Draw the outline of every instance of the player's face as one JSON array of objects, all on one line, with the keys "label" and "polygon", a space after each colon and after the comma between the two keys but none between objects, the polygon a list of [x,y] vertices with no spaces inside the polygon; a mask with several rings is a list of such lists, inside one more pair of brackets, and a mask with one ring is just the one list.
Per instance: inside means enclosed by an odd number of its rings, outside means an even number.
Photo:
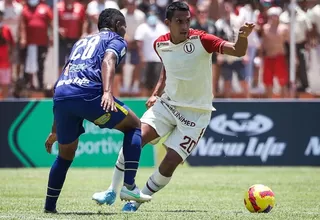
[{"label": "player's face", "polygon": [[165,21],[168,26],[169,26],[170,32],[172,39],[174,42],[172,43],[179,43],[184,41],[187,39],[190,26],[190,22],[191,18],[190,13],[189,11],[175,11],[171,21],[169,20],[167,20]]},{"label": "player's face", "polygon": [[125,20],[121,20],[123,21],[118,21],[116,24],[115,30],[117,34],[118,33],[121,37],[124,37],[126,33],[126,24]]},{"label": "player's face", "polygon": [[273,22],[271,23],[278,24],[279,22],[279,16],[275,15],[272,15],[272,17],[271,15],[269,19]]}]

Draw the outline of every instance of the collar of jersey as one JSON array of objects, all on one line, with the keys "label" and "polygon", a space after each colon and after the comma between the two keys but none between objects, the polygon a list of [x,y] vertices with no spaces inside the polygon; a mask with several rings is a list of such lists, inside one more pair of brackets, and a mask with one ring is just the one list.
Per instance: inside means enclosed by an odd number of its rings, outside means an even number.
[{"label": "collar of jersey", "polygon": [[107,28],[102,28],[102,30],[101,28],[99,32],[104,32],[108,31],[113,32],[111,29]]},{"label": "collar of jersey", "polygon": [[190,41],[190,37],[193,35],[190,35],[190,30],[189,30],[187,39],[184,41],[177,44],[173,43],[171,40],[171,35],[170,38],[170,42],[172,45],[176,45],[177,46],[181,44],[186,43],[189,39]]}]

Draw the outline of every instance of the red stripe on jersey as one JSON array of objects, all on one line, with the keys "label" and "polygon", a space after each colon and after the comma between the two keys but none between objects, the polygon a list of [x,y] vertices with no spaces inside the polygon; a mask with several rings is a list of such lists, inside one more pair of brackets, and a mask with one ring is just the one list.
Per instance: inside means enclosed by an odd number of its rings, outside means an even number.
[{"label": "red stripe on jersey", "polygon": [[218,37],[214,35],[208,34],[205,32],[200,30],[190,29],[189,32],[189,36],[199,36],[202,44],[205,50],[209,53],[218,52],[218,53],[222,53],[222,49],[225,42],[225,41]]},{"label": "red stripe on jersey", "polygon": [[161,60],[162,62],[162,58],[159,56],[159,52],[158,54],[156,47],[157,49],[157,43],[166,42],[166,41],[170,41],[170,33],[166,33],[168,34],[162,35],[154,41],[153,45],[154,49],[158,56]]}]

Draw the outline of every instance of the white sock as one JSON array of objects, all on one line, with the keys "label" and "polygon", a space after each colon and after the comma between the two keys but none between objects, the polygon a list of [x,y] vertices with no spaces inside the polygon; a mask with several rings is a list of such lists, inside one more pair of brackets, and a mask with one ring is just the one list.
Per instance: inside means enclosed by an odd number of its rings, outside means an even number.
[{"label": "white sock", "polygon": [[111,186],[110,184],[109,189],[113,190],[117,193],[118,193],[119,187],[122,185],[124,177],[124,168],[125,170],[124,163],[124,159],[123,152],[122,147],[119,152],[118,158],[115,166],[113,174]]},{"label": "white sock", "polygon": [[[161,174],[160,173],[158,168],[149,178],[146,184],[142,190],[142,193],[148,195],[152,195],[157,192],[163,188],[170,182],[171,178],[172,177],[166,177]],[[141,204],[141,203],[134,202],[135,206],[138,208]]]}]

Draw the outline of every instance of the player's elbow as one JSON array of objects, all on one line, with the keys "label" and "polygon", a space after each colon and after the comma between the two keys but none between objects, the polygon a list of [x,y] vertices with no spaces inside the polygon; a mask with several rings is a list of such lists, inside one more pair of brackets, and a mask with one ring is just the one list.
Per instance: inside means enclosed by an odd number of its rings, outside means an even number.
[{"label": "player's elbow", "polygon": [[228,44],[227,46],[226,44],[223,51],[224,53],[225,54],[237,57],[241,57],[245,55],[246,53],[246,49],[247,48],[243,47],[233,44]]}]

